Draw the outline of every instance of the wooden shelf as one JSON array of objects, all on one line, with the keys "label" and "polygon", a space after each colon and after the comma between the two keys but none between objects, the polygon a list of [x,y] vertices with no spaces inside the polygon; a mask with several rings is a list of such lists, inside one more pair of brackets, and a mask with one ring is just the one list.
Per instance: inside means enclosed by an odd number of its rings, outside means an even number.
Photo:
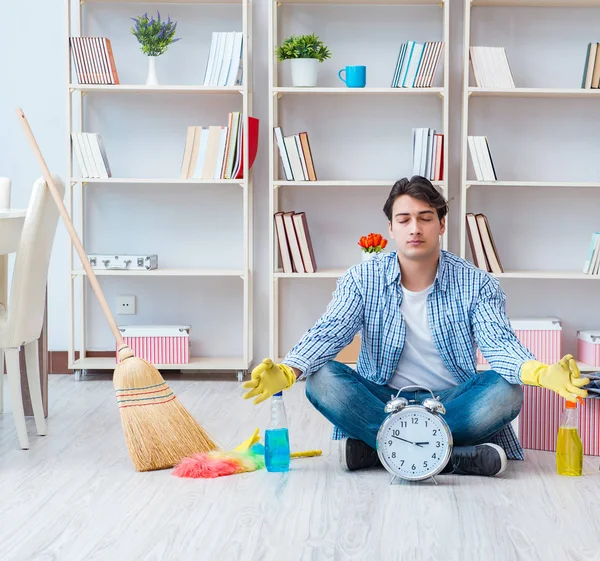
[{"label": "wooden shelf", "polygon": [[[247,370],[250,365],[241,358],[234,357],[230,358],[191,357],[189,363],[183,364],[153,364],[157,369],[170,370]],[[75,360],[69,368],[75,370],[113,370],[117,367],[116,358],[110,357],[86,357],[86,358]]]},{"label": "wooden shelf", "polygon": [[444,89],[439,87],[421,88],[402,88],[380,87],[349,88],[347,87],[277,87],[272,89],[273,95],[294,94],[329,94],[352,95],[378,94],[395,95],[443,95]]},{"label": "wooden shelf", "polygon": [[563,7],[567,8],[578,7],[600,7],[600,0],[472,0],[472,6],[499,6],[522,7]]},{"label": "wooden shelf", "polygon": [[360,5],[370,6],[377,5],[410,5],[414,6],[427,5],[442,5],[446,0],[277,0],[282,4],[337,4]]},{"label": "wooden shelf", "polygon": [[138,184],[167,184],[214,185],[218,184],[235,185],[244,185],[244,179],[223,179],[215,180],[193,179],[159,178],[112,178],[70,178],[70,182],[95,183]]},{"label": "wooden shelf", "polygon": [[600,182],[557,182],[549,181],[545,182],[535,181],[467,181],[467,187],[542,187],[565,188],[600,188]]},{"label": "wooden shelf", "polygon": [[[153,270],[121,270],[99,269],[94,269],[95,276],[143,276],[154,277],[158,276],[199,277],[239,277],[243,278],[244,274],[243,270],[239,269],[201,269],[167,268],[161,268]],[[72,271],[73,276],[87,275],[84,269],[76,269]]]},{"label": "wooden shelf", "polygon": [[500,279],[504,278],[525,279],[537,279],[560,280],[585,280],[596,281],[600,280],[600,275],[592,275],[581,272],[573,271],[547,271],[543,270],[535,271],[530,271],[522,270],[520,271],[506,271],[506,272],[494,275],[495,276]]},{"label": "wooden shelf", "polygon": [[[244,94],[244,86],[226,86],[220,87],[196,85],[159,85],[155,86],[137,85],[108,85],[86,84],[69,84],[69,90],[78,91],[89,93],[94,92],[129,93],[164,93],[183,94],[187,93],[200,94]],[[113,2],[117,0],[106,0]]]},{"label": "wooden shelf", "polygon": [[[299,186],[322,187],[387,187],[391,189],[396,180],[391,179],[389,180],[342,180],[320,181],[292,181],[280,180],[274,181],[273,185],[275,188],[280,187],[294,187]],[[432,185],[440,187],[444,185],[444,181],[432,181]]]},{"label": "wooden shelf", "polygon": [[524,97],[543,98],[547,97],[560,98],[591,98],[600,97],[600,89],[566,88],[513,88],[501,89],[487,88],[469,87],[468,92],[470,96],[485,97]]}]

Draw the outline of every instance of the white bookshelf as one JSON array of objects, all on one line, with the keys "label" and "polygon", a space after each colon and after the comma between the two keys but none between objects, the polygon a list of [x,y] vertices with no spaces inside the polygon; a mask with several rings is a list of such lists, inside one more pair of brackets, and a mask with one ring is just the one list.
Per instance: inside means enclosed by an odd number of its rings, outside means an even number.
[{"label": "white bookshelf", "polygon": [[[441,105],[440,123],[435,125],[436,131],[444,134],[444,181],[432,182],[448,199],[449,85],[449,0],[269,0],[268,43],[269,109],[269,245],[270,249],[269,272],[269,352],[272,357],[284,356],[288,349],[281,348],[281,332],[284,323],[280,321],[281,299],[280,281],[286,282],[286,290],[293,292],[296,280],[322,281],[329,279],[334,280],[343,275],[347,268],[327,267],[317,259],[317,273],[284,273],[279,262],[279,251],[273,215],[280,210],[280,195],[307,189],[315,190],[311,194],[315,199],[334,191],[350,198],[362,188],[375,190],[381,193],[381,206],[394,183],[403,176],[412,176],[412,168],[398,171],[398,176],[387,179],[332,179],[312,181],[287,181],[282,173],[278,148],[272,131],[284,121],[285,107],[280,107],[280,102],[288,97],[313,99],[328,99],[332,97],[339,103],[364,103],[365,111],[380,98],[388,103],[404,104],[410,99],[421,98],[425,99],[438,98]],[[305,4],[303,10],[309,10],[312,3],[320,7],[339,6],[339,10],[365,6],[373,10],[395,6],[418,7],[429,6],[432,20],[440,24],[440,35],[424,39],[428,41],[443,41],[445,45],[442,58],[439,63],[438,76],[442,73],[441,86],[426,88],[400,88],[367,86],[363,88],[350,88],[338,86],[294,87],[281,83],[279,68],[281,64],[276,57],[275,48],[290,33],[282,34],[282,22],[285,16],[281,11],[291,4]],[[403,41],[414,39],[409,32],[402,31],[398,36],[394,58]],[[314,140],[316,133],[307,128],[314,157]],[[311,227],[312,242],[316,252],[318,242]],[[442,238],[442,247],[447,248],[447,232]],[[404,135],[412,135],[411,125],[407,125]],[[353,64],[371,64],[366,59]],[[297,131],[287,131],[284,125],[283,134],[287,135]],[[393,240],[388,239],[388,248],[392,250]],[[307,214],[310,229],[311,216]],[[389,70],[391,79],[394,67]],[[365,38],[357,42],[373,40]],[[316,162],[316,170],[319,175],[319,168]]]},{"label": "white bookshelf", "polygon": [[[118,4],[141,3],[141,0],[66,0],[65,18],[66,28],[65,52],[67,68],[67,132],[66,145],[68,161],[66,204],[85,247],[86,206],[85,186],[96,189],[95,185],[122,185],[125,190],[128,185],[185,185],[205,189],[240,188],[241,208],[243,268],[196,268],[164,267],[149,271],[94,270],[97,276],[102,277],[169,278],[239,278],[242,285],[242,311],[241,356],[215,357],[192,356],[188,364],[155,365],[158,369],[188,371],[236,371],[240,380],[245,374],[253,361],[253,189],[252,172],[249,168],[248,117],[253,115],[252,56],[252,0],[143,0],[147,4],[190,4],[206,5],[203,9],[210,9],[221,4],[237,5],[241,11],[243,42],[243,84],[239,86],[218,87],[198,85],[157,85],[131,84],[109,85],[77,84],[70,53],[69,36],[86,36],[85,19],[85,4],[94,3]],[[243,179],[219,180],[185,179],[157,177],[139,178],[135,177],[83,178],[76,176],[70,136],[72,132],[102,132],[86,130],[87,119],[85,98],[96,94],[114,97],[145,94],[163,95],[165,103],[173,102],[179,94],[222,96],[235,100],[235,96],[240,96],[244,135]],[[101,358],[88,356],[87,335],[87,276],[69,244],[70,285],[68,368],[75,370],[77,380],[88,370],[113,370],[117,364],[115,358]],[[75,198],[75,189],[81,189],[81,196]],[[137,48],[136,40],[132,36],[132,48]],[[203,99],[201,103],[210,103],[210,99]],[[157,220],[154,216],[149,216],[148,221]],[[236,337],[227,332],[226,337]],[[76,350],[80,358],[76,359]]]},{"label": "white bookshelf", "polygon": [[[515,10],[535,7],[540,8],[600,8],[600,0],[465,0],[463,38],[463,82],[460,183],[461,194],[460,198],[459,253],[461,257],[466,257],[469,244],[466,222],[470,194],[476,189],[495,189],[502,190],[510,188],[519,189],[521,193],[526,189],[544,188],[567,189],[600,188],[600,181],[520,181],[516,180],[478,181],[470,178],[470,155],[468,145],[468,137],[470,133],[470,100],[474,97],[497,98],[557,98],[600,99],[600,90],[577,88],[520,87],[504,89],[485,88],[475,87],[470,79],[472,74],[469,56],[472,34],[472,10],[476,7],[482,11],[487,7],[504,7]],[[500,279],[565,280],[600,280],[600,275],[589,275],[579,271],[547,270],[521,270],[511,271],[505,269],[504,273],[496,275]],[[495,231],[492,224],[492,232],[496,239],[502,234]],[[500,251],[500,259],[505,266],[506,260]],[[587,45],[586,40],[582,40],[582,45]],[[583,57],[580,65],[583,72]],[[492,148],[492,159],[495,154]],[[485,209],[478,209],[479,213]]]}]

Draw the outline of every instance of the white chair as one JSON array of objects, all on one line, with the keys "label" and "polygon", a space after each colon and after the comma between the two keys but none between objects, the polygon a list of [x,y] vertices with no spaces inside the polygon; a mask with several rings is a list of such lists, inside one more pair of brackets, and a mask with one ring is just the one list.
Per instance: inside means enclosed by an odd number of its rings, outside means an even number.
[{"label": "white chair", "polygon": [[[29,445],[22,399],[19,348],[24,345],[27,378],[36,427],[39,435],[46,435],[46,421],[44,415],[40,379],[38,348],[38,340],[41,334],[44,314],[48,269],[58,220],[59,213],[43,178],[39,178],[34,184],[15,260],[7,311],[0,308],[0,359],[5,355],[10,398],[18,437],[21,448],[28,449]],[[64,185],[58,176],[53,176],[57,189],[63,198],[65,190]]]}]

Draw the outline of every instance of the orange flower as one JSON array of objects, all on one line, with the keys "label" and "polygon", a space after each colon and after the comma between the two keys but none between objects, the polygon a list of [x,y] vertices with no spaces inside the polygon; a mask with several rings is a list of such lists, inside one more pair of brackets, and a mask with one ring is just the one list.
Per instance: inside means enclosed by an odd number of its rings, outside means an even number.
[{"label": "orange flower", "polygon": [[375,252],[379,252],[387,246],[387,240],[380,234],[374,233],[370,233],[366,236],[362,236],[357,244],[366,252],[372,253]]}]

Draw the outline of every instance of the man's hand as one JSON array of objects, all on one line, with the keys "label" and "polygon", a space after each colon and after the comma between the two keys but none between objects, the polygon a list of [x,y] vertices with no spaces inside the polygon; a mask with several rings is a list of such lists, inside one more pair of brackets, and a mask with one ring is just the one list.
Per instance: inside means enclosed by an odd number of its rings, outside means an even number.
[{"label": "man's hand", "polygon": [[271,359],[264,359],[262,363],[255,367],[251,375],[251,380],[243,383],[242,387],[252,390],[243,395],[244,399],[248,399],[253,397],[258,396],[254,401],[255,404],[261,403],[276,393],[289,388],[296,382],[296,375],[290,366],[283,364],[274,364]]},{"label": "man's hand", "polygon": [[580,372],[576,362],[572,355],[566,355],[558,362],[550,366],[534,360],[525,362],[521,368],[521,380],[527,385],[544,387],[557,393],[567,400],[572,402],[576,402],[578,397],[587,397],[587,391],[580,388],[589,383],[589,378],[580,378]]}]

